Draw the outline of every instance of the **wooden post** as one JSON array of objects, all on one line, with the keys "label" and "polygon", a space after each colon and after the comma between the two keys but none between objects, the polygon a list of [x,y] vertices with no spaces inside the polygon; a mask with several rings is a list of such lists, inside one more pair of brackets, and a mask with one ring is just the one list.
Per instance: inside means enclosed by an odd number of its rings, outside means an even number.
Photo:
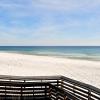
[{"label": "wooden post", "polygon": [[89,88],[88,93],[88,100],[91,100],[91,90]]},{"label": "wooden post", "polygon": [[64,100],[67,100],[67,96],[66,97],[65,95]]},{"label": "wooden post", "polygon": [[6,95],[7,97],[6,92],[6,85],[5,88],[5,100],[6,100]]},{"label": "wooden post", "polygon": [[56,93],[56,100],[58,100],[59,94],[57,90]]},{"label": "wooden post", "polygon": [[63,80],[61,80],[61,89],[63,89]]},{"label": "wooden post", "polygon": [[23,100],[23,93],[22,95],[23,90],[22,89],[23,89],[21,85],[21,92],[20,100]]},{"label": "wooden post", "polygon": [[47,96],[47,86],[45,84],[45,99]]},{"label": "wooden post", "polygon": [[75,85],[73,85],[73,95],[75,95]]},{"label": "wooden post", "polygon": [[59,87],[59,80],[57,80],[57,87]]},{"label": "wooden post", "polygon": [[34,85],[33,87],[33,100],[34,100]]},{"label": "wooden post", "polygon": [[51,93],[52,89],[50,85],[49,86],[49,97],[51,100]]}]

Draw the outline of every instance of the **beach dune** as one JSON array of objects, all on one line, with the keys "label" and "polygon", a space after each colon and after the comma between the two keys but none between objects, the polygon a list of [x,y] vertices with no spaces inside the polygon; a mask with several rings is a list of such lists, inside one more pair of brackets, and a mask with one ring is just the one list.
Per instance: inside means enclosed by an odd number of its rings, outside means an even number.
[{"label": "beach dune", "polygon": [[1,52],[0,55],[0,75],[6,75],[23,76],[46,76],[61,75],[77,80],[83,82],[93,85],[99,88],[100,88],[100,63],[99,61],[95,61],[81,60],[61,58],[53,57],[44,56],[28,55],[13,53],[5,53]]}]

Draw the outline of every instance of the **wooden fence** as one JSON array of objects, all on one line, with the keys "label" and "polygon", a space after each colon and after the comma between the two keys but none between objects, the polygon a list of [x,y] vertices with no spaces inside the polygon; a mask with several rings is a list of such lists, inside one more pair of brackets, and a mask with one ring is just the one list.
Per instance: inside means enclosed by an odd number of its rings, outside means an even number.
[{"label": "wooden fence", "polygon": [[75,80],[62,76],[43,76],[37,77],[33,76],[29,77],[9,76],[0,76],[0,100],[100,100],[100,89],[97,88],[92,86]]}]

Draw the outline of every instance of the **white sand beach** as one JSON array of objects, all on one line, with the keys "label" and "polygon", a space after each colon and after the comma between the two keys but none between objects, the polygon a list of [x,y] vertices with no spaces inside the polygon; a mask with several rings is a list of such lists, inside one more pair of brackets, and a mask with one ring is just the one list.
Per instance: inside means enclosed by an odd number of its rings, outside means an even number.
[{"label": "white sand beach", "polygon": [[22,54],[8,53],[0,53],[0,75],[8,75],[25,76],[42,76],[59,75],[63,75],[70,78],[90,84],[100,88],[100,62],[98,61],[79,60],[69,59],[61,58],[51,57],[43,56],[27,55]]}]

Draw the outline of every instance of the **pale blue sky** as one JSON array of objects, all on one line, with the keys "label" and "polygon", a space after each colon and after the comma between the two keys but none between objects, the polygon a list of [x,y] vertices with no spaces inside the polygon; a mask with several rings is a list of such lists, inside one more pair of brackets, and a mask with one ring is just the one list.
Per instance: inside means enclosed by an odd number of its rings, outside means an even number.
[{"label": "pale blue sky", "polygon": [[100,0],[0,0],[0,45],[100,45]]}]

